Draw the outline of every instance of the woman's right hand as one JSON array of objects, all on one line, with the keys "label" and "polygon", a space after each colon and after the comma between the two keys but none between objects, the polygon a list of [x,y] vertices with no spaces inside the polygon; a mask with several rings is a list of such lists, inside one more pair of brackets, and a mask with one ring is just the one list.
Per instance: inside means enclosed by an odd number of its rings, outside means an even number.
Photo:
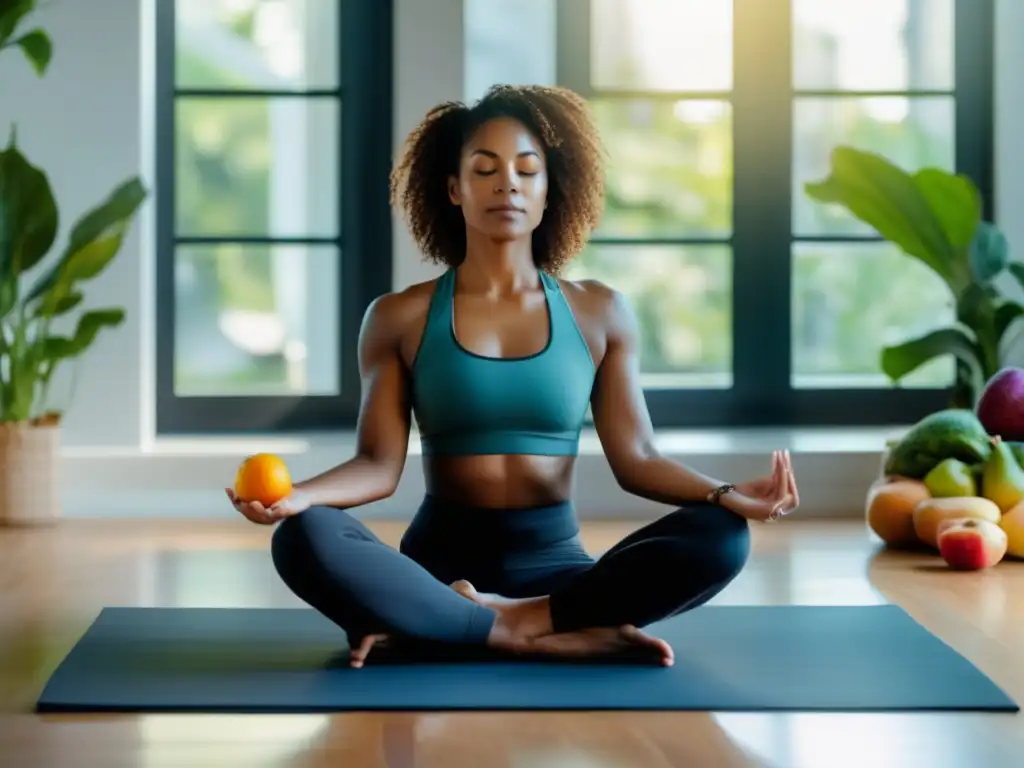
[{"label": "woman's right hand", "polygon": [[231,488],[225,488],[226,493],[234,508],[247,519],[256,524],[271,525],[285,518],[301,512],[310,507],[310,501],[304,492],[296,490],[287,497],[266,508],[259,501],[246,502],[238,498]]}]

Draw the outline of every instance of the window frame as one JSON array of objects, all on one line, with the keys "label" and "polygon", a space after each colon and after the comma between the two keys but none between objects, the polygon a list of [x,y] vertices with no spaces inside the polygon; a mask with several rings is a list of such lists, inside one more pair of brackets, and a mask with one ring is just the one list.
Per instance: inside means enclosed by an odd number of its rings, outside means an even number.
[{"label": "window frame", "polygon": [[[155,88],[156,308],[155,425],[157,434],[260,433],[331,430],[356,425],[360,403],[360,380],[357,361],[359,332],[365,310],[374,299],[392,289],[392,224],[388,193],[393,131],[393,0],[340,0],[338,37],[338,88],[302,91],[228,90],[178,88],[175,81],[175,0],[157,3]],[[207,244],[218,242],[257,244],[323,244],[339,248],[338,315],[330,314],[322,320],[338,324],[338,388],[336,394],[181,396],[175,393],[175,249],[178,244]],[[175,233],[175,113],[177,98],[197,96],[222,98],[253,97],[305,99],[336,98],[340,106],[338,236],[322,238],[226,237],[179,238]]]},{"label": "window frame", "polygon": [[792,248],[802,242],[884,242],[880,237],[801,237],[793,232],[792,142],[794,101],[798,97],[915,96],[937,94],[954,97],[956,170],[972,178],[983,196],[983,218],[990,220],[995,209],[993,175],[993,63],[994,15],[993,0],[954,0],[954,86],[952,91],[913,90],[904,92],[810,91],[792,87],[791,0],[733,0],[733,89],[726,93],[596,90],[590,85],[591,0],[557,0],[557,82],[587,98],[640,98],[656,100],[725,99],[732,104],[733,146],[733,231],[724,238],[590,239],[593,244],[725,244],[733,248],[732,387],[723,389],[645,389],[645,397],[656,427],[856,426],[906,424],[949,405],[953,388],[796,389],[791,386]]}]

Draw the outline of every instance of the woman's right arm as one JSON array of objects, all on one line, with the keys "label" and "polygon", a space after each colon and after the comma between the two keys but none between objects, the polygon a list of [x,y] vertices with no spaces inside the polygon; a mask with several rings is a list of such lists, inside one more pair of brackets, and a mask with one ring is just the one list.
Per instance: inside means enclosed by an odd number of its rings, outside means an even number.
[{"label": "woman's right arm", "polygon": [[367,308],[360,331],[358,351],[362,398],[357,427],[357,443],[354,457],[342,464],[295,485],[295,490],[302,493],[310,506],[324,505],[345,508],[367,504],[390,496],[397,487],[406,461],[411,424],[411,407],[400,350],[403,331],[408,325],[408,298],[397,294],[388,294],[378,298]]}]

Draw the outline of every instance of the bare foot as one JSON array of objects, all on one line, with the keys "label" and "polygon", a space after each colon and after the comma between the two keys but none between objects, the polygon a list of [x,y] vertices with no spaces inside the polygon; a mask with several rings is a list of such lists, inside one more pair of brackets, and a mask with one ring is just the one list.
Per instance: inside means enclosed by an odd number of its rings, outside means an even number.
[{"label": "bare foot", "polygon": [[511,603],[518,602],[517,600],[492,593],[479,593],[475,588],[473,584],[466,580],[457,580],[449,585],[451,589],[465,597],[481,605],[492,607],[502,603]]},{"label": "bare foot", "polygon": [[350,649],[350,666],[353,668],[361,668],[364,664],[367,657],[372,649],[376,646],[385,647],[390,641],[390,637],[385,634],[371,634],[363,637],[358,647]]},{"label": "bare foot", "polygon": [[595,628],[557,634],[551,634],[534,639],[526,645],[530,653],[564,657],[621,656],[646,660],[666,666],[673,666],[674,656],[671,646],[663,640],[645,633],[635,627],[629,625],[621,627]]},{"label": "bare foot", "polygon": [[594,628],[564,633],[553,633],[547,598],[512,599],[489,593],[479,593],[469,581],[460,580],[450,584],[451,588],[468,599],[495,610],[499,615],[490,642],[497,648],[525,653],[565,657],[582,657],[612,655],[623,655],[634,658],[638,657],[667,666],[673,665],[674,656],[671,646],[662,639],[649,635],[633,626]]},{"label": "bare foot", "polygon": [[548,597],[513,599],[490,593],[479,593],[471,583],[465,580],[460,580],[452,583],[450,587],[468,599],[496,611],[497,617],[489,641],[492,646],[505,649],[551,633],[552,629]]}]

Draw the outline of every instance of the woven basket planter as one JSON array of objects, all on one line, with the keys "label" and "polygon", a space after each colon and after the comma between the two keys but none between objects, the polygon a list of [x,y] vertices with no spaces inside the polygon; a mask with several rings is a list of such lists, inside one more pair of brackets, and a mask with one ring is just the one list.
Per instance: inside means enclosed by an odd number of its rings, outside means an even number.
[{"label": "woven basket planter", "polygon": [[0,424],[0,526],[18,526],[54,523],[60,518],[60,425],[40,426],[27,423]]}]

